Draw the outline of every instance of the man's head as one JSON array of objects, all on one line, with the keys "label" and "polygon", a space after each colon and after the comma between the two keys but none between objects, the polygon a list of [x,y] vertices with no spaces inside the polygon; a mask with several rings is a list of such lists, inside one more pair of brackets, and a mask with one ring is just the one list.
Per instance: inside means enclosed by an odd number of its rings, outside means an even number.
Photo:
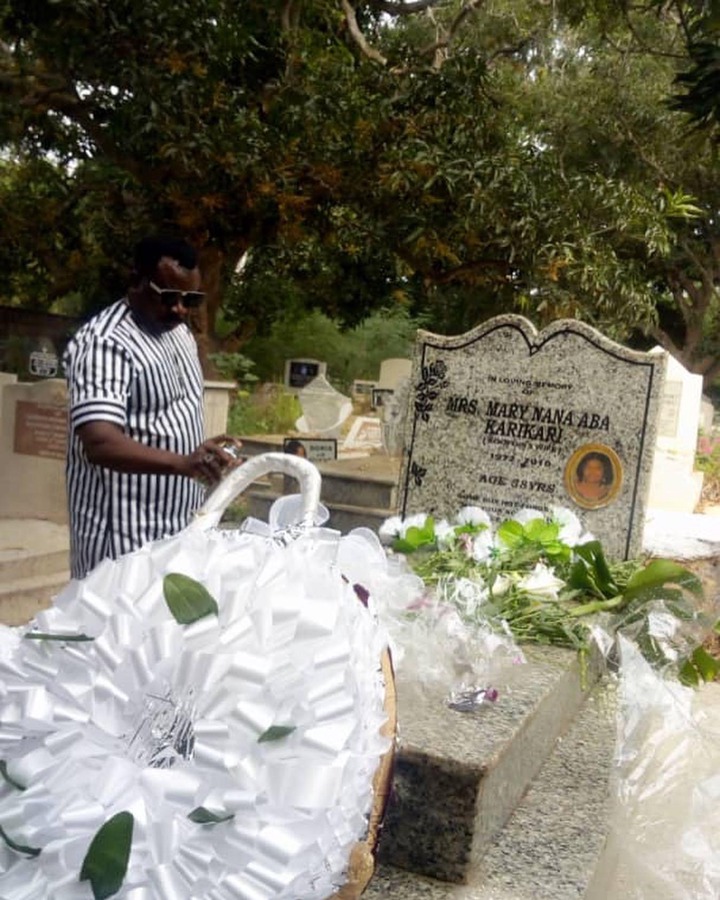
[{"label": "man's head", "polygon": [[168,237],[155,236],[143,238],[136,246],[134,256],[134,268],[129,298],[133,310],[154,325],[164,330],[172,329],[186,319],[188,309],[199,305],[203,298],[200,288],[201,280],[195,251],[186,241]]}]

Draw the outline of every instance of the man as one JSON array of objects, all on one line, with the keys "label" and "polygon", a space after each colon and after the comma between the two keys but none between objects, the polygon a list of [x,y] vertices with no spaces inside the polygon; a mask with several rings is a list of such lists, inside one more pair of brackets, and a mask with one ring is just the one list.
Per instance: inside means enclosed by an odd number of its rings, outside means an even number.
[{"label": "man", "polygon": [[195,341],[185,322],[189,310],[203,301],[195,251],[184,241],[160,237],[144,238],[136,247],[131,286],[126,297],[102,311],[80,329],[68,347],[63,359],[70,392],[70,436],[67,465],[72,577],[82,578],[104,558],[116,558],[149,542],[174,534],[184,528],[203,501],[205,485],[215,485],[227,467],[236,463],[233,456],[221,447],[221,442],[239,443],[225,436],[204,441],[203,416],[203,380]]}]

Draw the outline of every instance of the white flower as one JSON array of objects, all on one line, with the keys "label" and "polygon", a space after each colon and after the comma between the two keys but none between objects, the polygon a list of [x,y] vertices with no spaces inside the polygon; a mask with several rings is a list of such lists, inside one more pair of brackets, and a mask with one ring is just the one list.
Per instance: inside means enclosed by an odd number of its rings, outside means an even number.
[{"label": "white flower", "polygon": [[518,587],[528,593],[549,599],[557,600],[558,596],[558,591],[564,587],[564,582],[555,576],[553,569],[540,562],[538,562],[532,572],[523,578],[518,583]]},{"label": "white flower", "polygon": [[489,516],[485,511],[478,507],[467,506],[460,509],[456,517],[456,523],[459,525],[484,525],[489,529],[491,526],[491,520]]},{"label": "white flower", "polygon": [[491,596],[496,597],[500,597],[507,593],[512,584],[512,580],[508,575],[500,573],[495,579],[490,589]]},{"label": "white flower", "polygon": [[398,516],[391,516],[384,521],[379,528],[378,534],[382,542],[386,544],[392,543],[400,534],[402,526],[402,519]]},{"label": "white flower", "polygon": [[487,530],[473,537],[472,552],[473,559],[478,562],[487,562],[496,546],[495,540],[491,530]]},{"label": "white flower", "polygon": [[513,514],[512,519],[520,524],[525,525],[529,522],[538,519],[545,520],[546,516],[542,511],[530,508],[524,508]]},{"label": "white flower", "polygon": [[551,509],[552,520],[560,526],[559,539],[564,543],[571,547],[586,543],[590,540],[593,540],[593,536],[588,532],[583,532],[583,525],[575,514],[567,508],[554,506]]},{"label": "white flower", "polygon": [[436,539],[439,549],[448,549],[454,541],[455,537],[455,528],[443,519],[436,523],[435,530]]}]

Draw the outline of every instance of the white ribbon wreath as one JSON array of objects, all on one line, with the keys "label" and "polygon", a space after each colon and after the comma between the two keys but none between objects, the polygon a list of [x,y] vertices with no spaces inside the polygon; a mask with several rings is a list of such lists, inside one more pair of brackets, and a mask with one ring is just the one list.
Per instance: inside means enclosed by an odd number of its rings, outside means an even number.
[{"label": "white ribbon wreath", "polygon": [[[372,777],[390,741],[379,734],[386,717],[380,659],[386,643],[375,619],[342,572],[343,542],[348,540],[355,572],[382,562],[384,552],[368,536],[345,538],[317,527],[290,544],[252,534],[194,531],[151,545],[115,562],[105,561],[82,582],[71,582],[50,610],[39,615],[31,627],[35,632],[92,638],[86,641],[36,640],[10,635],[0,665],[0,754],[7,778],[0,789],[0,824],[10,843],[0,842],[0,896],[5,900],[92,900],[91,884],[78,878],[93,835],[116,813],[127,810],[135,819],[128,867],[117,897],[126,900],[291,900],[328,897],[344,882],[351,847],[365,836],[372,799]],[[187,625],[177,624],[163,596],[163,580],[174,572],[201,582],[217,602],[219,612]],[[202,824],[187,817],[199,808],[224,821]],[[42,851],[31,858],[11,846]]]}]

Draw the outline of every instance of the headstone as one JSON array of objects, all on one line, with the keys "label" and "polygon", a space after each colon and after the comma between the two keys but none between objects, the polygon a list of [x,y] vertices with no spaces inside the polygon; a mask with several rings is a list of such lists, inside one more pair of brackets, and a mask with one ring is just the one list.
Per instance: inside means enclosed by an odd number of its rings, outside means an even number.
[{"label": "headstone", "polygon": [[657,439],[652,470],[648,505],[655,509],[682,512],[691,512],[696,508],[701,496],[703,480],[702,472],[693,471],[700,427],[703,380],[702,376],[690,373],[673,357],[661,348],[657,347],[650,352],[666,359],[666,375],[662,391],[658,419]]},{"label": "headstone", "polygon": [[57,354],[51,352],[39,351],[34,351],[30,353],[28,366],[30,374],[39,378],[53,378],[57,376],[58,372],[59,362]]},{"label": "headstone", "polygon": [[351,392],[354,397],[371,397],[373,388],[375,388],[377,383],[371,380],[355,379],[352,384]]},{"label": "headstone", "polygon": [[377,386],[379,388],[394,390],[400,382],[405,379],[410,378],[412,370],[412,360],[403,358],[389,358],[381,362],[380,371]]},{"label": "headstone", "polygon": [[343,450],[349,451],[358,450],[374,450],[382,447],[382,440],[381,421],[377,417],[363,416],[357,416],[343,443]]},{"label": "headstone", "polygon": [[402,452],[410,388],[410,379],[406,378],[401,381],[394,392],[385,400],[382,410],[382,442],[386,453],[392,457],[401,456]]},{"label": "headstone", "polygon": [[319,375],[301,390],[298,395],[303,414],[301,418],[297,420],[296,427],[299,432],[325,437],[339,437],[341,427],[352,411],[352,403],[350,399],[339,392],[328,382],[324,375]]},{"label": "headstone", "polygon": [[601,540],[610,558],[627,558],[641,551],[644,514],[655,442],[656,420],[665,362],[661,356],[626,349],[585,324],[572,320],[557,321],[539,334],[527,319],[512,315],[497,317],[460,336],[446,337],[419,331],[416,343],[400,488],[402,515],[423,512],[437,516],[453,515],[463,504],[482,507],[498,522],[525,506],[547,511],[551,506],[565,506],[576,512],[588,530]]},{"label": "headstone", "polygon": [[376,387],[372,389],[372,401],[371,405],[373,409],[381,409],[385,404],[388,399],[392,397],[395,392],[395,388],[384,388]]},{"label": "headstone", "polygon": [[0,435],[0,518],[41,519],[59,523],[67,523],[67,509],[65,471],[65,460],[68,432],[67,392],[65,380],[51,379],[42,382],[13,384],[5,386],[2,392],[2,431]]},{"label": "headstone", "polygon": [[214,381],[205,381],[203,394],[204,408],[204,426],[206,438],[211,438],[227,433],[228,419],[231,395],[236,391],[238,385],[234,382]]},{"label": "headstone", "polygon": [[17,383],[17,375],[13,373],[5,372],[0,371],[0,435],[2,432],[2,393],[4,388],[8,385]]},{"label": "headstone", "polygon": [[337,440],[332,438],[288,438],[283,439],[283,452],[301,456],[314,463],[327,462],[337,459]]},{"label": "headstone", "polygon": [[314,379],[321,375],[325,377],[327,370],[327,364],[322,361],[314,359],[288,359],[285,364],[284,384],[287,390],[292,393],[296,393],[302,389]]}]

